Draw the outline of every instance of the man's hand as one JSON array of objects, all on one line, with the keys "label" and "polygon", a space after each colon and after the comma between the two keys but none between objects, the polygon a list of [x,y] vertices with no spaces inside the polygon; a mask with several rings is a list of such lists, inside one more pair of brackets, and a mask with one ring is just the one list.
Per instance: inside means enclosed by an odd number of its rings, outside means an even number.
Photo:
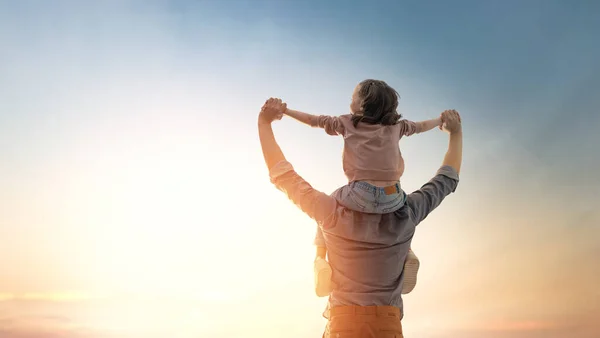
[{"label": "man's hand", "polygon": [[444,130],[450,134],[449,141],[448,150],[444,158],[443,165],[445,166],[449,166],[455,169],[458,174],[460,171],[462,160],[462,128],[460,114],[454,110],[447,110],[442,113],[443,130]]},{"label": "man's hand", "polygon": [[284,111],[286,110],[286,106],[280,99],[270,98],[265,103],[261,109],[258,119],[258,132],[265,161],[269,170],[275,166],[278,162],[285,161],[285,158],[280,148],[275,139],[271,125],[274,120],[281,119]]},{"label": "man's hand", "polygon": [[449,133],[452,134],[462,131],[461,120],[459,113],[455,110],[446,110],[441,114],[442,124],[441,129]]},{"label": "man's hand", "polygon": [[265,103],[261,109],[259,116],[259,123],[266,123],[270,124],[275,120],[280,120],[287,108],[287,105],[280,100],[282,99],[273,98],[269,98]]}]

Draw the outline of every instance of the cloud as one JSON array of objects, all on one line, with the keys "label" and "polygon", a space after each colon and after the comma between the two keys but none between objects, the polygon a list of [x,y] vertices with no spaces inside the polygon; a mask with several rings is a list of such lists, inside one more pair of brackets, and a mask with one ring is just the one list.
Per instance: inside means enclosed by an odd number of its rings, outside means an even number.
[{"label": "cloud", "polygon": [[0,337],[5,338],[37,338],[41,337],[48,338],[84,338],[99,337],[98,335],[78,326],[65,316],[53,315],[23,315],[21,316],[0,317]]},{"label": "cloud", "polygon": [[0,293],[0,301],[23,301],[32,300],[55,301],[75,301],[90,300],[104,298],[103,296],[89,294],[77,292],[56,292],[54,293],[51,292],[47,293]]},{"label": "cloud", "polygon": [[498,320],[480,324],[482,330],[499,332],[512,331],[522,332],[547,330],[561,328],[563,324],[558,323],[549,321],[531,320],[515,320],[511,321],[503,320]]},{"label": "cloud", "polygon": [[446,330],[436,330],[436,333],[423,334],[423,338],[448,338],[452,337],[471,338],[558,338],[566,337],[575,338],[595,338],[600,336],[600,327],[595,319],[591,316],[571,320],[563,319],[554,321],[546,320],[496,320],[484,322],[477,322],[471,323],[470,327],[456,328],[450,328]]}]

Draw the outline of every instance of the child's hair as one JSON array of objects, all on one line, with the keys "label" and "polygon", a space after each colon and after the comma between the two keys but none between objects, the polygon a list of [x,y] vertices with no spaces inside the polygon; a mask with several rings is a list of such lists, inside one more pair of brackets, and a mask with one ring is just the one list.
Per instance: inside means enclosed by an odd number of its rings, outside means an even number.
[{"label": "child's hair", "polygon": [[355,127],[361,122],[371,124],[394,125],[403,117],[397,111],[399,96],[396,90],[391,87],[384,81],[371,79],[363,80],[359,85],[358,96],[361,101],[360,105],[361,109],[360,114],[356,114],[352,116],[352,121]]}]

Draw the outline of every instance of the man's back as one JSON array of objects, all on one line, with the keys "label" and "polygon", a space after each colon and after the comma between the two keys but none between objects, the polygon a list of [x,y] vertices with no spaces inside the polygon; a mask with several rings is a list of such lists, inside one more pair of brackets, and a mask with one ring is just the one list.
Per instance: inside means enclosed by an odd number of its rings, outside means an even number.
[{"label": "man's back", "polygon": [[272,167],[270,171],[271,181],[312,218],[317,221],[322,230],[329,253],[329,261],[333,270],[332,280],[336,286],[330,296],[330,306],[357,305],[362,306],[377,305],[381,306],[388,305],[399,308],[402,315],[403,307],[401,295],[403,266],[416,226],[451,193],[455,190],[458,183],[458,172],[448,165],[440,168],[436,176],[418,190],[408,195],[405,205],[396,212],[387,214],[367,214],[346,209],[332,197],[316,190],[294,171],[289,162],[281,161]]},{"label": "man's back", "polygon": [[364,214],[354,211],[345,210],[340,212],[349,214],[345,219],[353,221],[331,228],[324,228],[323,233],[326,244],[329,249],[328,256],[330,264],[333,270],[332,280],[336,286],[330,296],[330,306],[349,305],[393,305],[402,309],[402,302],[401,298],[403,263],[406,258],[415,229],[415,224],[409,219],[407,207],[403,207],[397,213],[380,215],[374,214]]},{"label": "man's back", "polygon": [[455,171],[448,167],[443,167],[437,176],[419,190],[408,196],[405,206],[393,213],[385,214],[367,214],[349,210],[337,204],[334,211],[335,217],[322,225],[323,234],[328,248],[329,261],[333,270],[332,280],[336,286],[330,296],[330,306],[355,305],[388,305],[400,308],[401,314],[403,307],[401,295],[403,283],[403,263],[407,256],[416,227],[443,199],[457,187],[458,177]]}]

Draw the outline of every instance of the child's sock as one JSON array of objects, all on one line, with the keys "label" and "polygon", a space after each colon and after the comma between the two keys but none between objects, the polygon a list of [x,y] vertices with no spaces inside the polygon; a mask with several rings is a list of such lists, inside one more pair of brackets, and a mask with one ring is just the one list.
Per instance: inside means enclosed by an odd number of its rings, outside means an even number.
[{"label": "child's sock", "polygon": [[315,259],[316,258],[319,258],[326,259],[326,251],[327,253],[326,247],[322,246],[317,246],[316,255]]}]

